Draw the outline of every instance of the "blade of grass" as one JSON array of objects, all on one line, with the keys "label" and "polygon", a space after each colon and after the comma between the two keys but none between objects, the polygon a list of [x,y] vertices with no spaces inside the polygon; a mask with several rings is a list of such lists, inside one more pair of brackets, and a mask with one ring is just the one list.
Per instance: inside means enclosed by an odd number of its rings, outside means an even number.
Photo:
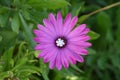
[{"label": "blade of grass", "polygon": [[19,16],[23,26],[23,28],[27,37],[28,37],[29,42],[32,48],[35,48],[33,47],[37,44],[33,41],[33,34],[31,32],[29,27],[28,26],[21,13],[19,11]]}]

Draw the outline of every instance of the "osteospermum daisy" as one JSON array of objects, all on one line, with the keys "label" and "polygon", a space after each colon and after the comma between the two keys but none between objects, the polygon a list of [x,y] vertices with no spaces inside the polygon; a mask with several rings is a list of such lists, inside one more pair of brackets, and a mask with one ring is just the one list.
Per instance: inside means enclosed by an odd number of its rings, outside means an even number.
[{"label": "osteospermum daisy", "polygon": [[78,26],[75,29],[75,26],[78,20],[77,16],[71,18],[71,14],[69,13],[63,21],[63,19],[60,12],[58,12],[56,18],[51,12],[49,15],[48,19],[44,19],[43,21],[44,25],[38,24],[38,30],[34,30],[34,34],[37,36],[34,39],[34,41],[38,43],[35,47],[35,50],[39,50],[41,51],[38,56],[38,58],[43,58],[45,63],[48,62],[49,62],[49,68],[52,69],[55,67],[59,70],[64,66],[66,68],[70,67],[69,66],[69,63],[74,64],[76,64],[76,61],[80,62],[84,62],[82,55],[87,55],[88,53],[89,52],[85,49],[91,46],[91,43],[87,42],[90,38],[90,36],[85,35],[91,30],[88,28],[86,28],[86,24],[82,24]]}]

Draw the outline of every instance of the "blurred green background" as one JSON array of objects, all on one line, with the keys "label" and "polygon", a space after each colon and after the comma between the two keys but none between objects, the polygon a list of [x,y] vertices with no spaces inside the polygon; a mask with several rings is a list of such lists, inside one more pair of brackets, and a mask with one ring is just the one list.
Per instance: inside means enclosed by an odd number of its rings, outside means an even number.
[{"label": "blurred green background", "polygon": [[[84,21],[83,21],[85,17],[84,16],[96,10],[114,3],[120,1],[118,0],[65,0],[12,0],[0,0],[0,80],[120,80],[120,5],[102,12],[96,13],[96,14],[89,17]],[[93,38],[89,41],[94,45],[90,48],[88,48],[89,52],[89,55],[85,56],[85,62],[83,63],[78,63],[75,65],[71,65],[68,70],[63,68],[61,71],[55,70],[57,69],[51,70],[48,68],[48,64],[44,64],[42,60],[37,58],[37,53],[38,55],[39,51],[34,51],[35,42],[33,40],[34,35],[33,34],[33,29],[37,28],[37,23],[43,24],[42,22],[43,18],[47,18],[48,14],[51,13],[57,14],[57,11],[61,11],[64,18],[70,11],[74,17],[76,14],[79,18],[79,20],[78,24],[85,23],[86,23],[88,28],[89,27],[92,31],[88,34]]]}]

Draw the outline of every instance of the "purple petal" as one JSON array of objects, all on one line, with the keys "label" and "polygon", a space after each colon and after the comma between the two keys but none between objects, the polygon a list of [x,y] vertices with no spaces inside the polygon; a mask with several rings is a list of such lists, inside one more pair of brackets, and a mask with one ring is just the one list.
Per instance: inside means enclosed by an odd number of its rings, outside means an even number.
[{"label": "purple petal", "polygon": [[55,17],[51,12],[49,15],[49,19],[50,21],[53,25],[54,26],[58,25],[57,24]]},{"label": "purple petal", "polygon": [[69,45],[75,45],[81,47],[87,48],[91,46],[92,44],[88,42],[80,41],[74,41],[69,43],[71,44]]},{"label": "purple petal", "polygon": [[38,58],[43,58],[47,53],[48,55],[48,51],[47,50],[43,50],[40,54],[39,52]]},{"label": "purple petal", "polygon": [[70,29],[74,29],[73,28],[76,24],[78,20],[78,17],[76,15],[74,18],[73,16],[73,20],[72,18],[70,25],[71,23]]},{"label": "purple petal", "polygon": [[69,25],[70,25],[71,19],[71,13],[69,13],[66,17],[64,21],[63,30],[63,36],[65,34],[67,30]]},{"label": "purple petal", "polygon": [[73,17],[68,27],[67,26],[67,30],[65,32],[66,35],[73,29],[76,24],[78,20],[78,17],[76,16],[74,17]]},{"label": "purple petal", "polygon": [[[55,47],[52,46],[50,47],[46,46],[48,47],[42,50],[42,52],[37,56],[39,57],[43,57],[44,59],[48,58],[48,56],[53,56],[54,52],[55,54],[57,50]],[[53,49],[54,49],[54,50],[53,51]],[[52,50],[52,51],[51,52],[51,50]],[[51,54],[52,55],[50,55],[50,54]]]},{"label": "purple petal", "polygon": [[62,20],[62,16],[60,12],[60,10],[57,14],[57,28],[59,32],[58,32],[61,36],[63,25]]},{"label": "purple petal", "polygon": [[74,57],[75,57],[76,60],[80,62],[84,62],[84,61],[83,57],[78,54],[77,54],[71,50],[69,49]]},{"label": "purple petal", "polygon": [[76,60],[74,56],[73,57],[72,53],[67,49],[66,48],[64,54],[67,60],[72,64],[76,64]]},{"label": "purple petal", "polygon": [[77,36],[79,36],[86,27],[86,24],[81,24],[83,25],[80,25],[72,31],[70,33],[68,36],[70,38]]},{"label": "purple petal", "polygon": [[68,13],[68,14],[65,19],[64,21],[64,25],[69,24],[69,23],[71,20],[71,13]]},{"label": "purple petal", "polygon": [[74,52],[78,54],[85,55],[89,54],[87,53],[89,52],[85,49],[81,47],[73,45],[68,45],[68,48]]},{"label": "purple petal", "polygon": [[56,34],[54,26],[52,25],[48,19],[44,19],[43,21],[46,28],[47,26],[47,29],[51,31],[52,34],[53,32],[54,36]]},{"label": "purple petal", "polygon": [[71,42],[76,41],[86,41],[90,40],[90,36],[83,35],[83,36],[76,37],[72,38],[69,38],[70,43]]},{"label": "purple petal", "polygon": [[52,69],[55,67],[56,59],[57,53],[58,55],[58,51],[57,49],[54,53],[54,54],[51,60],[50,61],[49,68]]},{"label": "purple petal", "polygon": [[44,62],[48,62],[54,58],[55,58],[57,54],[56,51],[57,53],[57,48],[56,50],[53,46],[53,48],[49,49],[49,53],[44,56]]},{"label": "purple petal", "polygon": [[50,61],[49,68],[52,69],[55,67],[55,59],[54,59]]},{"label": "purple petal", "polygon": [[45,27],[44,27],[40,24],[38,24],[38,28],[46,34],[52,37],[54,37],[53,33]]},{"label": "purple petal", "polygon": [[37,25],[38,29],[39,29],[44,31],[45,29],[45,27],[43,25],[39,24]]},{"label": "purple petal", "polygon": [[61,53],[59,51],[56,57],[56,68],[59,70],[61,70],[62,66],[61,59]]},{"label": "purple petal", "polygon": [[53,40],[55,39],[52,39],[44,37],[35,37],[34,40],[35,42],[40,43],[52,44],[54,41]]},{"label": "purple petal", "polygon": [[40,34],[40,30],[35,30],[33,31],[36,36],[39,36]]},{"label": "purple petal", "polygon": [[61,59],[62,65],[66,68],[70,67],[69,66],[69,63],[67,59],[66,58],[64,50],[61,54],[62,59],[61,57]]},{"label": "purple petal", "polygon": [[55,38],[53,37],[52,37],[47,34],[45,34],[45,32],[38,30],[34,30],[34,33],[38,39],[39,38],[41,37],[47,40],[51,40],[51,41]]},{"label": "purple petal", "polygon": [[56,23],[58,23],[56,19],[55,20],[55,16],[51,13],[50,15],[49,13],[49,19],[53,26],[54,26],[56,34],[59,35],[59,33],[58,24]]},{"label": "purple petal", "polygon": [[52,44],[47,44],[41,43],[43,44],[37,44],[34,49],[37,50],[42,50],[46,49],[50,47],[54,47],[54,45]]},{"label": "purple petal", "polygon": [[86,35],[90,30],[91,29],[87,28],[79,35]]},{"label": "purple petal", "polygon": [[85,62],[84,61],[83,57],[75,53],[73,54],[77,61],[83,63],[81,62]]}]

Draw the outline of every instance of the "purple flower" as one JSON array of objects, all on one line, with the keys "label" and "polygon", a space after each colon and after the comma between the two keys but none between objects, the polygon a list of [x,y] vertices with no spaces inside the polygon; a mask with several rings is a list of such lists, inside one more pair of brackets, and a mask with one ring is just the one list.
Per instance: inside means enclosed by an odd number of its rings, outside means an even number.
[{"label": "purple flower", "polygon": [[82,55],[87,55],[88,53],[89,52],[85,49],[91,46],[91,43],[87,42],[90,38],[90,36],[85,35],[91,30],[88,28],[86,28],[86,24],[82,24],[78,26],[75,29],[75,26],[78,20],[77,16],[71,18],[71,14],[69,13],[66,17],[64,21],[63,19],[60,12],[58,12],[56,18],[55,17],[52,13],[50,14],[49,15],[48,19],[44,19],[43,21],[44,25],[38,24],[38,30],[34,30],[34,34],[37,36],[34,39],[34,41],[38,43],[36,47],[35,46],[35,50],[41,50],[41,52],[38,56],[38,58],[44,58],[44,62],[50,62],[49,64],[49,68],[52,69],[56,66],[57,69],[60,70],[61,70],[62,66],[65,66],[63,67],[67,68],[69,67],[69,63],[74,64],[76,64],[76,61],[80,62],[84,62]]}]

